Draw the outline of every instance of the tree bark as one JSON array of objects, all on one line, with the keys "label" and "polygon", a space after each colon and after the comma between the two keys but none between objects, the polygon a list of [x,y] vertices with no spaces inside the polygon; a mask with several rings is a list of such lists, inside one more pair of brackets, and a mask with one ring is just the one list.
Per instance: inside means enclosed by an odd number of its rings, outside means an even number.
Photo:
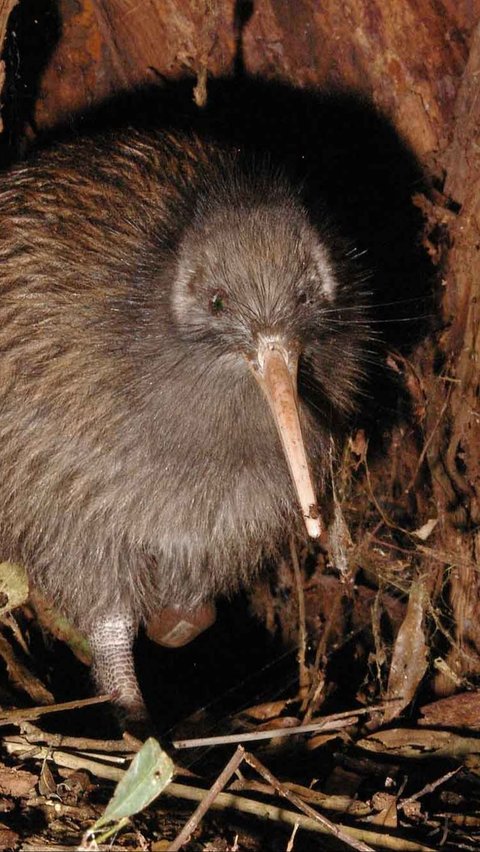
[{"label": "tree bark", "polygon": [[[455,105],[452,141],[444,156],[446,177],[444,193],[462,207],[450,227],[451,248],[446,263],[443,308],[445,329],[438,342],[444,365],[439,374],[427,376],[432,391],[428,414],[428,428],[432,428],[438,412],[442,409],[442,419],[429,452],[429,461],[440,520],[440,545],[449,556],[451,571],[450,581],[456,640],[449,657],[449,665],[458,673],[478,672],[480,668],[480,619],[478,562],[480,539],[480,429],[479,383],[480,347],[480,151],[478,146],[480,122],[480,101],[478,85],[480,70],[480,26],[477,26],[472,39],[469,56]],[[437,687],[443,692],[452,689],[452,683],[440,674]]]}]

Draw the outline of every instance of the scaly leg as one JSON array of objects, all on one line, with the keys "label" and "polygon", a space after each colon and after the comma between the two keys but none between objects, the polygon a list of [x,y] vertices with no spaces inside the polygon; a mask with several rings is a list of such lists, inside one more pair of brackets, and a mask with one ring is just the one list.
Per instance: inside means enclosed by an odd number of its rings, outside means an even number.
[{"label": "scaly leg", "polygon": [[127,612],[110,614],[91,630],[88,635],[94,660],[93,674],[98,690],[111,695],[118,711],[127,728],[131,728],[148,729],[150,720],[137,680],[134,666],[133,647],[137,625]]}]

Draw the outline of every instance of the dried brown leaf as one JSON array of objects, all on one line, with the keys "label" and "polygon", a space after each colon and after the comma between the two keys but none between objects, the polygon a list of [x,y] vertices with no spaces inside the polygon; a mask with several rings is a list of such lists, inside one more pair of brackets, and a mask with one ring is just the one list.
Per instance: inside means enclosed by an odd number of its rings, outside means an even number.
[{"label": "dried brown leaf", "polygon": [[426,541],[429,537],[438,523],[438,518],[431,518],[419,528],[413,531],[413,535],[414,535],[422,541]]},{"label": "dried brown leaf", "polygon": [[392,702],[384,713],[384,722],[388,722],[395,718],[412,700],[427,668],[428,647],[425,640],[424,622],[427,597],[423,583],[419,581],[412,585],[405,618],[398,632],[394,647],[385,699]]},{"label": "dried brown leaf", "polygon": [[2,765],[0,768],[0,794],[20,798],[29,794],[37,782],[37,776],[27,771],[13,767],[7,767]]},{"label": "dried brown leaf", "polygon": [[38,618],[43,627],[51,633],[56,638],[66,643],[78,659],[86,665],[91,665],[91,655],[88,643],[84,636],[64,617],[35,590],[31,590],[30,596],[30,600],[34,607]]},{"label": "dried brown leaf", "polygon": [[372,798],[372,806],[377,813],[372,817],[371,822],[377,825],[384,825],[382,826],[397,828],[398,824],[397,805],[397,796],[382,791],[375,794]]},{"label": "dried brown leaf", "polygon": [[282,713],[288,701],[284,700],[268,702],[249,707],[242,711],[241,716],[253,719],[254,720],[261,720],[266,721],[278,717]]},{"label": "dried brown leaf", "polygon": [[57,792],[57,786],[50,768],[46,760],[44,761],[41,772],[39,782],[39,791],[41,795],[48,797]]},{"label": "dried brown leaf", "polygon": [[299,718],[291,716],[283,716],[281,717],[273,718],[257,726],[256,730],[260,731],[264,731],[293,728],[303,724]]},{"label": "dried brown leaf", "polygon": [[50,691],[39,681],[17,657],[12,647],[5,637],[0,634],[0,656],[5,662],[10,679],[15,686],[28,694],[34,702],[43,705],[54,704],[54,698]]},{"label": "dried brown leaf", "polygon": [[401,728],[380,731],[356,742],[356,745],[360,748],[379,754],[406,758],[427,759],[442,757],[464,760],[467,756],[480,754],[480,739],[471,737],[465,737],[443,730],[407,729]]},{"label": "dried brown leaf", "polygon": [[0,852],[3,852],[3,850],[11,850],[16,848],[20,838],[18,834],[4,825],[0,823]]},{"label": "dried brown leaf", "polygon": [[421,725],[451,727],[480,728],[480,691],[474,691],[457,694],[423,706],[421,710],[422,717],[417,724]]}]

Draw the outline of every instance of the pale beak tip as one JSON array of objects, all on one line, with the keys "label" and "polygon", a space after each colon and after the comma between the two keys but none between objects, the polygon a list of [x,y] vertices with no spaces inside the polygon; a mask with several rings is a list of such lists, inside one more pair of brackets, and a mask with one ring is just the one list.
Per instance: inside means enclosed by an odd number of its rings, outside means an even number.
[{"label": "pale beak tip", "polygon": [[305,524],[309,537],[313,539],[317,539],[321,537],[322,529],[321,519],[318,507],[315,505],[310,505],[308,514],[304,515]]}]

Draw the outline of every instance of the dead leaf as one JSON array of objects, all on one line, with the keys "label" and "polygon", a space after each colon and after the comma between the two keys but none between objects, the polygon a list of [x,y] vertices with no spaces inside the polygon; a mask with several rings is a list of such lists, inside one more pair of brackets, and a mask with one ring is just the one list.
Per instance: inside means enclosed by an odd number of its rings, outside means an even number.
[{"label": "dead leaf", "polygon": [[21,837],[15,832],[2,824],[0,824],[0,852],[4,850],[11,850],[16,848],[18,843]]},{"label": "dead leaf", "polygon": [[438,518],[431,518],[424,524],[418,529],[413,531],[413,535],[414,535],[421,540],[426,541],[438,523]]},{"label": "dead leaf", "polygon": [[379,754],[406,758],[427,759],[446,757],[464,761],[467,756],[480,754],[480,739],[471,737],[465,737],[443,730],[406,729],[400,728],[380,731],[356,742],[356,745],[360,748]]},{"label": "dead leaf", "polygon": [[92,783],[89,773],[82,769],[78,769],[73,771],[69,770],[65,773],[58,772],[64,780],[58,785],[57,790],[58,794],[62,797],[62,801],[77,801],[87,791],[92,787]]},{"label": "dead leaf", "polygon": [[334,740],[340,738],[340,734],[337,732],[333,732],[329,734],[323,734],[315,735],[309,738],[306,742],[306,747],[308,751],[311,751],[321,747]]},{"label": "dead leaf", "polygon": [[357,795],[363,779],[359,773],[345,769],[340,766],[336,766],[328,777],[323,787],[323,793],[330,795],[347,795],[353,798]]},{"label": "dead leaf", "polygon": [[35,590],[31,590],[30,595],[30,600],[35,610],[38,619],[42,626],[47,630],[56,638],[66,643],[78,659],[86,665],[91,665],[92,658],[88,642],[82,634],[63,616]]},{"label": "dead leaf", "polygon": [[146,627],[147,636],[155,643],[172,648],[182,647],[192,641],[199,635],[213,625],[216,620],[216,609],[215,604],[208,602],[192,610],[188,610],[176,607],[163,608],[150,619]]},{"label": "dead leaf", "polygon": [[375,824],[390,827],[397,828],[398,824],[397,805],[397,796],[382,791],[373,795],[372,800],[372,807],[377,813],[372,817],[371,822]]},{"label": "dead leaf", "polygon": [[329,534],[330,550],[333,562],[342,577],[346,577],[349,572],[349,555],[353,548],[353,541],[340,504],[336,495],[334,492],[334,513],[333,520],[329,528]]},{"label": "dead leaf", "polygon": [[287,701],[285,700],[281,700],[277,701],[268,702],[250,707],[242,711],[241,716],[249,718],[253,720],[262,720],[266,721],[275,718],[279,717],[285,708]]},{"label": "dead leaf", "polygon": [[296,717],[284,716],[270,719],[257,727],[257,730],[262,731],[293,728],[301,724],[301,720]]},{"label": "dead leaf", "polygon": [[36,704],[47,705],[54,703],[54,698],[50,691],[29,670],[17,657],[12,647],[4,636],[0,634],[0,655],[5,662],[10,679],[15,686],[28,694]]},{"label": "dead leaf", "polygon": [[460,693],[425,705],[421,708],[422,718],[418,721],[418,725],[429,726],[442,725],[443,727],[470,728],[480,728],[480,691]]},{"label": "dead leaf", "polygon": [[20,798],[28,795],[35,786],[37,782],[37,776],[25,770],[19,769],[12,767],[0,766],[0,795],[11,796]]},{"label": "dead leaf", "polygon": [[39,782],[39,791],[42,796],[49,797],[57,792],[57,786],[50,768],[49,767],[47,761],[45,760],[42,767]]},{"label": "dead leaf", "polygon": [[420,580],[412,585],[405,618],[398,632],[394,647],[385,699],[391,702],[384,714],[384,723],[388,722],[397,717],[400,712],[407,706],[414,697],[427,668],[428,647],[426,643],[423,626],[427,599],[424,586]]}]

